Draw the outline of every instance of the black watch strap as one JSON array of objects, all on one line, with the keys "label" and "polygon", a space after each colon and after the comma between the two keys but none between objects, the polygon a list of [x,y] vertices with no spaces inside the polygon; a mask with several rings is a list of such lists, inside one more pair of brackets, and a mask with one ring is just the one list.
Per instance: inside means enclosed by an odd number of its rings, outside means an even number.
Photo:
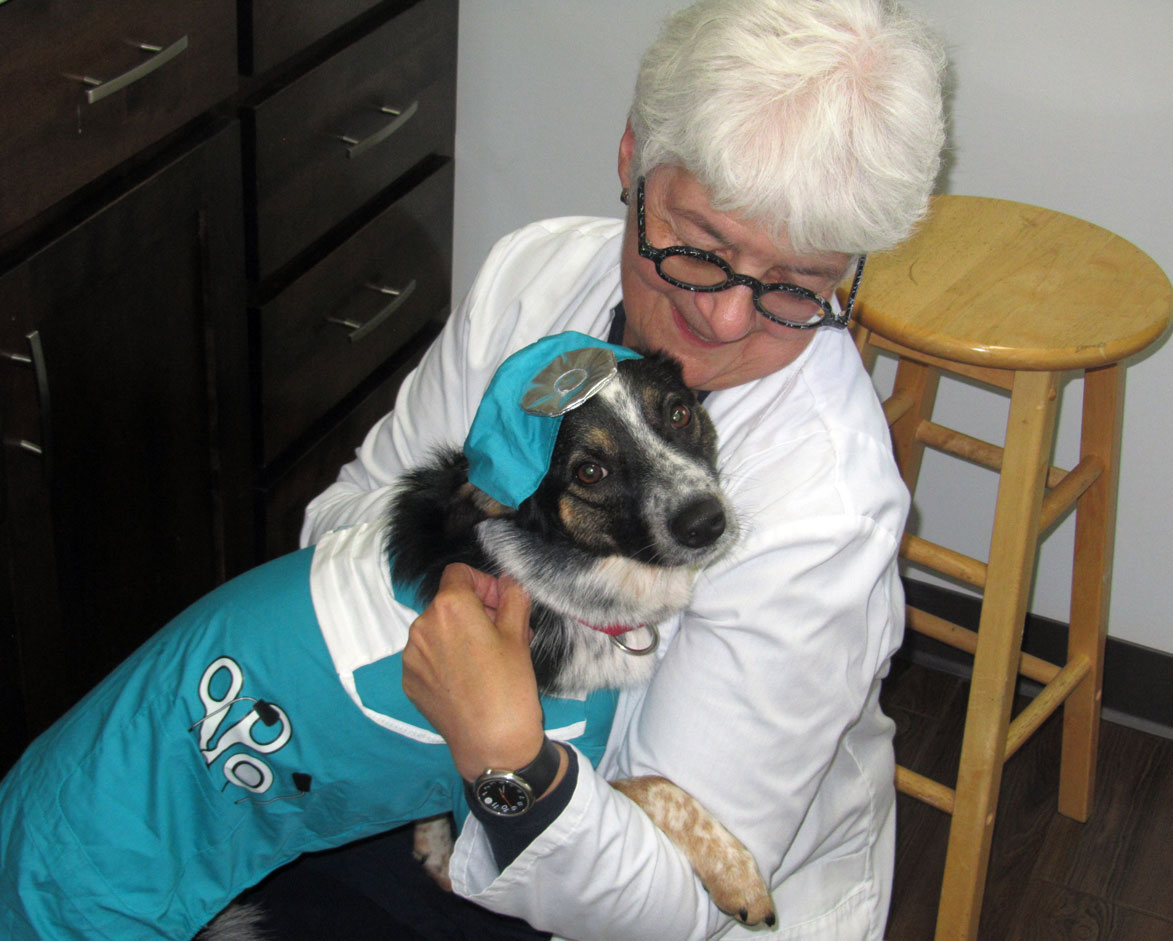
[{"label": "black watch strap", "polygon": [[[511,865],[525,849],[559,817],[568,805],[575,791],[578,773],[578,759],[573,748],[565,747],[567,762],[566,775],[528,813],[512,818],[495,814],[478,806],[474,800],[469,800],[471,815],[479,819],[499,870],[503,871]],[[471,799],[472,793],[471,785],[466,785],[466,793]]]},{"label": "black watch strap", "polygon": [[529,764],[514,772],[528,783],[533,791],[535,798],[539,798],[549,789],[557,774],[561,759],[561,754],[555,743],[547,737],[543,737],[543,743],[536,757]]},{"label": "black watch strap", "polygon": [[536,757],[524,767],[516,770],[487,769],[480,774],[474,783],[467,786],[468,799],[471,806],[502,817],[519,817],[528,813],[553,783],[561,763],[561,753],[557,746],[547,738],[543,737],[543,743]]}]

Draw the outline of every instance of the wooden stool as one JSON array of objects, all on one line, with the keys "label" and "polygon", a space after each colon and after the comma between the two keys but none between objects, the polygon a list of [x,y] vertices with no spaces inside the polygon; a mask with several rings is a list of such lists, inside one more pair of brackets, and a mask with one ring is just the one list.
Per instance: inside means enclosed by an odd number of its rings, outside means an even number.
[{"label": "wooden stool", "polygon": [[[976,938],[1003,764],[1056,708],[1065,702],[1059,811],[1085,822],[1092,805],[1114,531],[1125,359],[1160,338],[1171,316],[1170,282],[1154,262],[1137,248],[1102,228],[1056,212],[1002,200],[959,196],[935,197],[929,220],[898,250],[869,259],[859,292],[856,341],[869,369],[879,348],[899,357],[893,393],[884,406],[900,471],[913,494],[926,445],[1000,472],[988,563],[906,534],[901,556],[982,590],[983,604],[977,633],[910,607],[906,626],[975,655],[956,790],[898,767],[897,789],[952,814],[935,938]],[[1074,503],[1077,509],[1068,653],[1063,667],[1021,653],[1022,633],[1039,537]],[[1010,392],[1009,421],[1001,448],[931,421],[939,376],[944,370]],[[1059,379],[1068,371],[1082,371],[1084,381],[1080,462],[1069,472],[1050,466]],[[1043,691],[1011,722],[1011,705],[1019,672],[1043,685]]]}]

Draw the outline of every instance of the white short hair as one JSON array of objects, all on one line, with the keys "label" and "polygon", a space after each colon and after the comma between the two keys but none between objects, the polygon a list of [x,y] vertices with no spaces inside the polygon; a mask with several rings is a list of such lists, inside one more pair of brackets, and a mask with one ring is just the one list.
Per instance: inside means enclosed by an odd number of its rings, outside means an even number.
[{"label": "white short hair", "polygon": [[634,179],[666,164],[685,168],[706,187],[715,209],[743,214],[775,235],[784,232],[796,250],[862,253],[890,248],[907,236],[925,212],[938,170],[945,137],[941,85],[945,64],[942,48],[920,22],[890,0],[703,0],[669,17],[641,62],[630,120],[636,144],[632,165]]}]

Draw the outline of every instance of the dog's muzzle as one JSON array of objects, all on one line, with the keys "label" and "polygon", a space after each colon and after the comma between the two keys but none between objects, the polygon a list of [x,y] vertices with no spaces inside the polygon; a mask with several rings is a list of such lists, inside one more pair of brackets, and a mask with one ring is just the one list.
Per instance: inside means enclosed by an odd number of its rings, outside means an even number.
[{"label": "dog's muzzle", "polygon": [[707,496],[687,504],[669,520],[669,529],[675,539],[681,544],[691,549],[699,549],[711,545],[719,539],[726,529],[726,519],[722,504],[713,496]]}]

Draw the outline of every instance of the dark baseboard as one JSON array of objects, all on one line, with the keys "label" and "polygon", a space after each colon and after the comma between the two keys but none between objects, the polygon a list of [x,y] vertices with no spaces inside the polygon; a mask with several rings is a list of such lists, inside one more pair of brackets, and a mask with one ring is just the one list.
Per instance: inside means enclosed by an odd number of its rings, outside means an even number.
[{"label": "dark baseboard", "polygon": [[[1103,718],[1173,739],[1173,655],[1108,636],[1106,645],[1103,692]],[[972,630],[977,630],[981,605],[980,600],[955,591],[911,579],[904,580],[907,603]],[[963,676],[970,675],[972,660],[966,653],[909,630],[897,656]],[[1067,624],[1028,613],[1024,631],[1023,651],[1061,665],[1065,660]],[[1037,685],[1023,679],[1020,689],[1029,695],[1038,689]]]}]

